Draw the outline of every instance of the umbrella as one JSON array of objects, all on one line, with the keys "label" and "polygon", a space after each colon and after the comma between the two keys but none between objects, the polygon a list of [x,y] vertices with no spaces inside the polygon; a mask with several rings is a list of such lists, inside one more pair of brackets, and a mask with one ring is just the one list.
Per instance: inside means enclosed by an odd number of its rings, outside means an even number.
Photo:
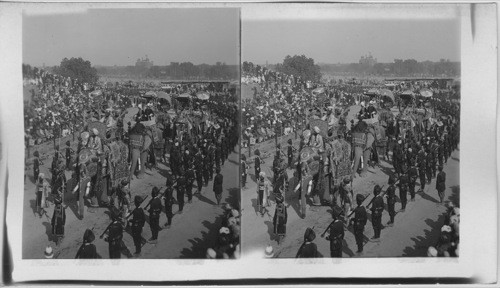
[{"label": "umbrella", "polygon": [[94,96],[98,96],[102,95],[102,91],[100,90],[96,90],[92,92],[91,91],[90,95],[96,97]]},{"label": "umbrella", "polygon": [[197,94],[197,98],[201,100],[208,100],[210,97],[211,96],[207,93],[205,92],[201,92]]},{"label": "umbrella", "polygon": [[171,99],[171,96],[168,94],[162,91],[160,91],[159,93],[158,91],[157,97],[159,98],[168,100],[170,103]]},{"label": "umbrella", "polygon": [[134,122],[134,116],[138,113],[139,109],[140,108],[134,107],[130,107],[126,109],[126,114],[123,119],[123,123],[126,125],[129,121],[130,122],[133,124],[132,122]]},{"label": "umbrella", "polygon": [[394,95],[390,90],[386,89],[381,89],[379,92],[379,93],[385,101],[390,101],[394,102]]},{"label": "umbrella", "polygon": [[325,90],[325,87],[319,87],[321,88],[317,88],[313,90],[312,89],[312,93],[316,94],[320,94],[325,92],[326,88]]},{"label": "umbrella", "polygon": [[145,97],[149,96],[150,97],[157,97],[157,95],[154,91],[150,91],[148,92],[143,96]]},{"label": "umbrella", "polygon": [[427,98],[428,97],[432,97],[433,95],[432,91],[428,89],[424,89],[426,88],[420,90],[420,95]]},{"label": "umbrella", "polygon": [[379,94],[381,92],[378,89],[374,88],[371,89],[364,93],[366,95],[370,95],[374,96]]},{"label": "umbrella", "polygon": [[402,93],[400,94],[403,96],[414,96],[414,94],[411,90],[407,90]]}]

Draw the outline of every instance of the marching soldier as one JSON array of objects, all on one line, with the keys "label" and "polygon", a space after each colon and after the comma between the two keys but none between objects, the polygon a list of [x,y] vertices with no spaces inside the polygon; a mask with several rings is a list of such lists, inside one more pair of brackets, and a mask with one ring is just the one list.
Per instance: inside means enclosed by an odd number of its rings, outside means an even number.
[{"label": "marching soldier", "polygon": [[269,182],[265,179],[265,172],[259,172],[261,173],[257,176],[259,177],[257,181],[257,207],[258,211],[262,216],[264,212],[263,212],[262,208],[267,202],[267,199],[265,199],[268,193],[269,186]]},{"label": "marching soldier", "polygon": [[243,188],[246,188],[247,174],[248,166],[246,162],[246,157],[243,153],[241,156],[241,174],[242,172],[241,179],[241,184]]},{"label": "marching soldier", "polygon": [[418,171],[413,162],[408,172],[408,181],[409,179],[408,185],[411,198],[411,201],[415,201],[415,191],[416,181],[418,177]]},{"label": "marching soldier", "polygon": [[121,220],[121,216],[119,211],[115,210],[111,213],[112,221],[108,229],[108,236],[104,240],[109,244],[108,248],[109,252],[109,259],[117,259],[121,258],[121,249],[124,244],[122,240],[123,238],[123,223]]},{"label": "marching soldier", "polygon": [[133,240],[135,247],[135,255],[138,256],[141,254],[142,240],[143,240],[142,236],[142,232],[145,221],[145,215],[143,210],[140,206],[143,200],[141,196],[137,195],[134,199],[134,203],[136,208],[132,213],[133,218],[130,220],[131,228],[131,232]]},{"label": "marching soldier", "polygon": [[399,178],[399,182],[398,186],[399,190],[399,194],[401,203],[401,211],[404,212],[407,204],[407,200],[408,184],[409,180],[408,179],[406,168],[407,167],[403,166],[403,170],[404,170]]},{"label": "marching soldier", "polygon": [[371,209],[372,215],[372,223],[374,231],[374,235],[372,238],[373,241],[379,241],[380,237],[380,233],[382,228],[381,220],[382,216],[382,213],[384,209],[384,203],[382,197],[379,195],[381,191],[381,187],[378,185],[376,185],[373,192],[374,196]]},{"label": "marching soldier", "polygon": [[71,169],[71,162],[72,154],[74,154],[74,150],[70,147],[70,140],[66,141],[66,146],[67,146],[65,151],[66,161],[66,169]]},{"label": "marching soldier", "polygon": [[186,178],[185,184],[186,186],[186,191],[188,199],[188,203],[192,203],[192,198],[193,194],[192,192],[193,186],[193,184],[195,180],[195,176],[194,167],[192,166],[187,168],[185,179]]},{"label": "marching soldier", "polygon": [[[207,171],[209,175],[209,180],[212,180],[213,178],[214,169],[215,161],[215,153],[216,149],[214,144],[210,139],[209,141],[208,154],[208,158]],[[208,181],[205,182],[208,183]]]},{"label": "marching soldier", "polygon": [[274,234],[278,237],[277,241],[279,245],[283,237],[285,237],[286,233],[287,213],[286,206],[283,204],[284,200],[283,196],[279,195],[276,198],[276,206],[275,213],[273,218]]},{"label": "marching soldier", "polygon": [[62,203],[62,198],[58,195],[57,194],[54,201],[55,205],[52,219],[51,220],[52,229],[52,233],[56,238],[56,246],[60,246],[59,245],[64,237],[64,231],[66,219],[66,215],[65,210],[68,207],[64,207]]},{"label": "marching soldier", "polygon": [[177,179],[177,183],[175,187],[175,188],[177,192],[177,198],[178,208],[179,206],[178,214],[182,214],[183,212],[184,202],[186,183],[186,181],[183,170],[181,169],[180,171],[181,173]]},{"label": "marching soldier", "polygon": [[203,155],[202,161],[202,165],[200,165],[200,169],[202,169],[202,172],[200,173],[200,177],[203,176],[203,182],[198,188],[201,194],[201,189],[202,185],[205,186],[207,186],[210,179],[211,180],[213,177],[213,162],[211,162],[210,157],[207,155]]},{"label": "marching soldier", "polygon": [[33,161],[33,170],[34,178],[33,178],[35,183],[37,182],[39,178],[40,168],[41,165],[44,165],[42,161],[40,159],[39,152],[35,150],[33,154],[35,158]]},{"label": "marching soldier", "polygon": [[220,205],[221,197],[222,199],[223,185],[223,176],[220,172],[220,168],[216,168],[216,175],[214,179],[213,186],[213,190],[215,194],[216,202],[217,200],[217,205]]},{"label": "marching soldier", "polygon": [[364,234],[363,236],[364,228],[367,222],[367,213],[365,208],[362,204],[365,198],[360,194],[356,194],[356,202],[358,206],[353,210],[354,216],[350,221],[350,225],[353,225],[355,238],[356,243],[358,248],[357,253],[363,253],[363,242]]},{"label": "marching soldier", "polygon": [[174,147],[172,147],[170,154],[170,166],[172,174],[175,178],[179,173],[178,174],[178,169],[181,165],[180,160],[180,153],[179,149],[180,149],[178,140],[175,140]]},{"label": "marching soldier", "polygon": [[425,192],[424,191],[426,183],[426,173],[425,175],[427,165],[426,160],[427,159],[426,156],[423,146],[420,146],[420,150],[418,154],[418,168],[420,183],[420,187],[419,191]]},{"label": "marching soldier", "polygon": [[169,177],[168,179],[167,177],[166,184],[166,189],[164,194],[165,212],[167,219],[167,224],[166,222],[165,226],[167,229],[171,227],[173,215],[172,207],[174,203],[173,190],[173,184]]},{"label": "marching soldier", "polygon": [[287,151],[288,165],[291,169],[293,166],[293,144],[292,139],[288,139],[287,143],[290,145],[288,146]]},{"label": "marching soldier", "polygon": [[152,198],[149,210],[149,222],[152,234],[152,237],[147,242],[151,244],[155,244],[159,241],[157,240],[159,229],[160,231],[159,222],[160,215],[162,208],[161,201],[158,194],[159,194],[159,190],[157,187],[153,187],[152,192],[151,191]]},{"label": "marching soldier", "polygon": [[446,174],[443,170],[443,166],[439,166],[438,168],[439,172],[437,176],[436,183],[436,189],[437,189],[440,200],[440,203],[443,203],[444,199],[444,192],[446,188]]},{"label": "marching soldier", "polygon": [[222,157],[222,147],[220,139],[219,139],[216,144],[215,155],[215,166],[216,170],[219,169],[220,169]]},{"label": "marching soldier", "polygon": [[433,154],[430,149],[428,149],[426,159],[427,166],[426,168],[427,184],[430,184],[432,179],[433,171],[434,170],[436,169],[431,166],[434,164]]},{"label": "marching soldier", "polygon": [[435,178],[437,174],[437,169],[438,153],[439,145],[437,142],[437,138],[436,140],[434,136],[432,137],[431,138],[432,142],[431,146],[432,160],[432,166],[431,164],[432,170],[432,177]]},{"label": "marching soldier", "polygon": [[[329,235],[326,239],[330,241],[330,256],[333,258],[342,258],[342,253],[344,233],[344,227],[343,223],[341,219],[343,212],[342,208],[335,206],[332,213],[333,221],[326,230],[329,230]],[[322,236],[325,234],[323,232]]]},{"label": "marching soldier", "polygon": [[[52,176],[51,185],[54,185],[58,172],[58,167],[60,155],[59,149],[59,145],[56,145],[55,147],[55,151],[52,163],[51,164],[51,170]],[[54,193],[54,191],[51,192]]]},{"label": "marching soldier", "polygon": [[203,177],[207,178],[208,181],[208,170],[207,172],[208,167],[205,166],[204,159],[207,157],[203,157],[200,150],[199,149],[195,158],[195,174],[197,185],[197,193],[201,195],[201,191],[204,184],[204,180]]},{"label": "marching soldier", "polygon": [[91,243],[95,240],[95,236],[91,229],[87,229],[84,233],[83,239],[83,243],[80,247],[75,257],[75,259],[98,259],[102,257],[97,253],[97,251],[95,245]]},{"label": "marching soldier", "polygon": [[390,175],[389,178],[388,182],[389,186],[386,191],[387,207],[390,218],[390,220],[387,224],[390,226],[394,225],[395,209],[396,196],[395,193],[396,189],[394,176]]},{"label": "marching soldier", "polygon": [[261,171],[261,167],[260,165],[264,163],[260,157],[260,152],[257,148],[254,152],[255,155],[254,162],[255,176],[257,180],[257,182],[260,176]]}]

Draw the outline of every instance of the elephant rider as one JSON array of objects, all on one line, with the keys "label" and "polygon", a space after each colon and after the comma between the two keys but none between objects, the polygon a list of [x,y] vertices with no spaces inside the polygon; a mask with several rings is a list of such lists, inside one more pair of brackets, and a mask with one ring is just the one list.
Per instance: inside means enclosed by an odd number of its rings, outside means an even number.
[{"label": "elephant rider", "polygon": [[313,133],[309,141],[309,147],[310,145],[313,149],[314,147],[316,151],[321,148],[322,149],[324,148],[324,144],[322,135],[320,135],[320,130],[318,126],[314,126],[313,131]]},{"label": "elephant rider", "polygon": [[89,139],[87,146],[90,149],[96,154],[98,153],[102,153],[102,146],[101,139],[99,136],[99,131],[95,128],[93,128],[92,131],[92,135]]},{"label": "elephant rider", "polygon": [[369,105],[366,109],[366,113],[367,113],[369,118],[374,118],[374,117],[377,112],[376,108],[374,106],[375,102],[376,101],[373,100],[369,101]]}]

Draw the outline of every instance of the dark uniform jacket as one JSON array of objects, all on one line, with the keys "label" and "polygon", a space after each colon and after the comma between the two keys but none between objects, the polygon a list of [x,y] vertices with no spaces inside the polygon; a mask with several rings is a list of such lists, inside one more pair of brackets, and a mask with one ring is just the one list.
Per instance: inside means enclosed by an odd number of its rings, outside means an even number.
[{"label": "dark uniform jacket", "polygon": [[446,177],[446,173],[443,171],[442,171],[438,173],[436,181],[436,189],[439,191],[444,191],[446,189],[445,185]]},{"label": "dark uniform jacket", "polygon": [[386,191],[387,203],[390,204],[394,204],[396,201],[396,197],[395,193],[396,189],[394,185],[390,185]]},{"label": "dark uniform jacket", "polygon": [[318,257],[317,247],[315,243],[310,243],[304,242],[300,248],[296,256],[296,258],[314,258]]},{"label": "dark uniform jacket", "polygon": [[223,189],[223,175],[221,174],[217,174],[214,179],[213,187],[213,191],[217,194],[222,193]]},{"label": "dark uniform jacket", "polygon": [[109,243],[116,242],[122,240],[123,236],[123,227],[121,222],[119,221],[113,221],[109,228],[108,241]]},{"label": "dark uniform jacket", "polygon": [[94,244],[89,243],[85,243],[81,245],[75,257],[75,259],[96,259],[101,258],[98,254],[96,248]]},{"label": "dark uniform jacket", "polygon": [[143,209],[139,207],[134,210],[132,214],[133,218],[130,221],[132,228],[141,228],[144,226],[145,220],[145,215]]},{"label": "dark uniform jacket", "polygon": [[330,250],[333,251],[338,250],[342,248],[342,240],[344,237],[344,227],[342,221],[338,220],[335,220],[334,222],[330,224],[329,228],[330,230],[330,234],[328,240],[330,240]]},{"label": "dark uniform jacket", "polygon": [[161,214],[162,207],[160,198],[156,197],[155,198],[151,200],[151,202],[149,210],[149,217],[152,218],[156,218],[160,217],[160,212]]},{"label": "dark uniform jacket", "polygon": [[377,195],[374,199],[372,205],[371,212],[372,210],[372,216],[381,216],[384,209],[384,203],[382,197],[379,195]]},{"label": "dark uniform jacket", "polygon": [[354,209],[354,223],[353,223],[355,231],[356,230],[363,230],[367,222],[367,214],[366,210],[364,206],[358,206],[358,207]]}]

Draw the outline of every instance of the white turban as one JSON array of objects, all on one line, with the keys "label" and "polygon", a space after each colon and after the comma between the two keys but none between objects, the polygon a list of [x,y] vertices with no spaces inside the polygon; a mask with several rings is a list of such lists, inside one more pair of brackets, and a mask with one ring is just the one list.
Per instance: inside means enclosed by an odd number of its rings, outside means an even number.
[{"label": "white turban", "polygon": [[315,126],[314,129],[314,130],[316,133],[320,133],[320,131],[319,127]]},{"label": "white turban", "polygon": [[99,131],[95,128],[93,128],[92,131],[94,135],[98,135],[99,133]]},{"label": "white turban", "polygon": [[447,225],[445,225],[441,228],[441,232],[451,232],[451,227]]}]

